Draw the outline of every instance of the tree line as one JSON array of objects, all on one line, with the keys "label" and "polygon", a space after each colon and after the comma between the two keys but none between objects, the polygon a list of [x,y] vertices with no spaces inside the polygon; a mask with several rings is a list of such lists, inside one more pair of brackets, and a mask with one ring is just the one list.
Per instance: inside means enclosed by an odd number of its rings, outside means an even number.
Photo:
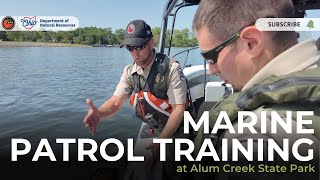
[{"label": "tree line", "polygon": [[[61,31],[57,32],[47,31],[0,31],[0,40],[5,41],[14,41],[21,42],[25,41],[34,42],[43,42],[66,43],[74,44],[95,45],[118,45],[122,42],[124,37],[125,31],[124,29],[118,29],[113,32],[111,28],[83,27],[85,28],[79,28],[73,31]],[[178,29],[174,30],[172,41],[172,46],[179,47],[186,47],[197,46],[197,40],[194,33],[187,28],[180,30]],[[154,37],[155,43],[157,46],[159,42],[160,30],[159,26],[152,29]],[[169,40],[170,33],[171,32],[167,31],[166,44],[168,44]]]}]

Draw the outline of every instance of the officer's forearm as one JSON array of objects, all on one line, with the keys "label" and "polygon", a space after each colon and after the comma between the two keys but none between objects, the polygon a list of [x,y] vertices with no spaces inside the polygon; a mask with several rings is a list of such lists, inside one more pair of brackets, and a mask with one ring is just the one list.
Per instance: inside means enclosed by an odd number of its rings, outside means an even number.
[{"label": "officer's forearm", "polygon": [[171,138],[180,125],[182,121],[184,110],[184,105],[175,105],[175,107],[173,107],[173,109],[172,113],[171,113],[166,125],[160,135],[159,138]]},{"label": "officer's forearm", "polygon": [[120,109],[124,103],[125,102],[125,98],[121,98],[116,96],[113,96],[103,104],[99,109],[99,114],[100,120],[106,119],[117,113]]}]

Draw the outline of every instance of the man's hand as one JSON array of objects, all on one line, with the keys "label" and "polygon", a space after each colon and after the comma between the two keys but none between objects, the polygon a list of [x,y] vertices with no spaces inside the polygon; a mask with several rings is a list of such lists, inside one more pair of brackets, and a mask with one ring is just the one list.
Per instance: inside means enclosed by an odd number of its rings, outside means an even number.
[{"label": "man's hand", "polygon": [[159,162],[160,156],[160,144],[158,143],[152,143],[145,146],[146,151],[147,150],[151,150],[152,154],[152,156],[148,163],[149,164],[151,168],[155,165],[158,160]]},{"label": "man's hand", "polygon": [[86,127],[90,129],[89,130],[92,134],[93,136],[96,132],[96,130],[98,123],[99,125],[100,119],[99,114],[99,110],[95,107],[90,99],[87,99],[86,102],[88,105],[90,109],[89,110],[83,121]]}]

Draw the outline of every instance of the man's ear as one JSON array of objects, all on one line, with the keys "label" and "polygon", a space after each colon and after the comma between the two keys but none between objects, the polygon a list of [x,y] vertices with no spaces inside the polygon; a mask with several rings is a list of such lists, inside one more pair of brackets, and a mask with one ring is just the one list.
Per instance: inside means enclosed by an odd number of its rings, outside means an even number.
[{"label": "man's ear", "polygon": [[151,38],[149,44],[150,42],[150,45],[153,49],[154,47],[154,40],[155,39]]},{"label": "man's ear", "polygon": [[261,31],[260,31],[256,28],[252,26],[253,27],[247,27],[243,29],[241,34],[240,37],[241,38],[244,40],[246,50],[247,50],[249,54],[250,54],[254,57],[258,57],[263,51],[265,47],[265,34]]}]

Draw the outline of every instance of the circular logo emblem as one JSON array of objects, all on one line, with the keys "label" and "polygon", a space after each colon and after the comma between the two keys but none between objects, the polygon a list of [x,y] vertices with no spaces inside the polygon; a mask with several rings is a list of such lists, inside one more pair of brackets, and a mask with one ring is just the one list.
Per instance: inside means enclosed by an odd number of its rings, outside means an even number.
[{"label": "circular logo emblem", "polygon": [[134,24],[130,24],[127,29],[128,34],[130,34],[134,33],[135,29],[135,25]]},{"label": "circular logo emblem", "polygon": [[15,21],[14,18],[10,17],[11,16],[7,16],[3,18],[1,22],[2,26],[5,30],[9,30],[13,29],[15,25]]}]

